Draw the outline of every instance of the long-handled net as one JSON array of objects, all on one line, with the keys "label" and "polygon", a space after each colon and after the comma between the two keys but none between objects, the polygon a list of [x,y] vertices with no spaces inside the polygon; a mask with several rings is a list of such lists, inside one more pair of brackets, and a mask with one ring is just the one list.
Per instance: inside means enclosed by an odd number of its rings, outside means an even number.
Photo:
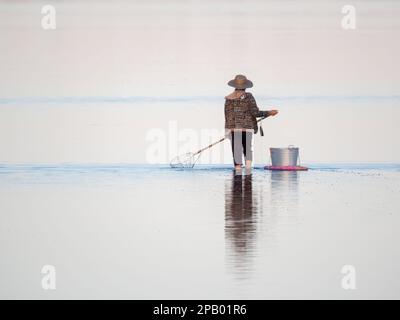
[{"label": "long-handled net", "polygon": [[[196,163],[200,157],[201,153],[206,150],[223,141],[228,138],[227,134],[226,136],[215,142],[193,153],[191,152],[185,153],[177,156],[171,160],[170,165],[173,168],[193,168]],[[264,117],[262,118],[257,120],[257,122],[259,122],[266,118]],[[262,129],[261,127],[261,131],[262,133]]]},{"label": "long-handled net", "polygon": [[196,163],[200,157],[201,152],[212,147],[217,144],[223,141],[228,137],[226,136],[206,147],[201,149],[194,153],[190,152],[177,156],[171,160],[170,165],[173,168],[193,168]]},{"label": "long-handled net", "polygon": [[170,165],[173,168],[193,168],[195,164],[200,156],[200,154],[195,155],[194,153],[190,152],[177,156],[171,160]]}]

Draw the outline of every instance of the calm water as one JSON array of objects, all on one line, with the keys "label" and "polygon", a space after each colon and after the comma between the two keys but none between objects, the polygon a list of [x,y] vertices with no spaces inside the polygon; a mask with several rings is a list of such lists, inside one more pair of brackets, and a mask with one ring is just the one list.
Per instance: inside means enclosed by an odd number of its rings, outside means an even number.
[{"label": "calm water", "polygon": [[[172,298],[256,298],[400,298],[399,200],[400,190],[400,165],[327,165],[312,165],[308,172],[270,172],[257,167],[250,175],[237,175],[227,166],[199,166],[192,170],[173,170],[166,167],[118,165],[38,165],[0,166],[0,253],[1,257],[0,298]],[[41,289],[42,265],[55,265],[57,290]],[[344,290],[341,286],[343,265],[353,265],[356,271],[356,290]]]},{"label": "calm water", "polygon": [[[253,92],[261,110],[279,109],[279,116],[265,120],[265,137],[255,137],[255,164],[267,164],[269,156],[268,148],[295,145],[301,147],[301,162],[329,163],[315,166],[308,172],[269,172],[260,168],[245,176],[237,176],[226,166],[198,166],[193,170],[181,171],[159,166],[117,165],[0,165],[0,298],[199,298],[400,298],[399,259],[399,226],[400,165],[335,165],[330,162],[400,162],[400,64],[399,25],[400,1],[359,1],[354,4],[357,14],[357,29],[342,29],[343,1],[245,1],[164,1],[100,1],[0,1],[0,163],[166,163],[177,154],[198,149],[220,138],[224,127],[224,98],[231,90],[226,84],[235,74],[244,73],[254,82]],[[230,145],[226,143],[214,147],[200,158],[201,163],[231,163]],[[43,30],[41,8],[48,4],[55,5],[57,21],[56,30]],[[43,290],[41,269],[45,264],[56,267],[57,290]],[[356,271],[356,290],[344,290],[341,286],[343,265],[352,265]],[[161,156],[156,159],[148,156],[152,152]]]}]

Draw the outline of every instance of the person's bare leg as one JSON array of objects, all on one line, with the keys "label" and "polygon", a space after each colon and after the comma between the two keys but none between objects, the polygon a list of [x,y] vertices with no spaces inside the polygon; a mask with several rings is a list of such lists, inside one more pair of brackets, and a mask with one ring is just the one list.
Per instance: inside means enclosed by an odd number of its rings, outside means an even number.
[{"label": "person's bare leg", "polygon": [[245,153],[245,165],[246,171],[251,171],[252,166],[253,154],[252,145],[253,137],[253,133],[251,132],[246,132],[242,135],[244,135],[243,140],[243,150],[245,150],[244,155]]},{"label": "person's bare leg", "polygon": [[246,169],[251,169],[252,167],[252,160],[247,160],[246,159],[245,164]]}]

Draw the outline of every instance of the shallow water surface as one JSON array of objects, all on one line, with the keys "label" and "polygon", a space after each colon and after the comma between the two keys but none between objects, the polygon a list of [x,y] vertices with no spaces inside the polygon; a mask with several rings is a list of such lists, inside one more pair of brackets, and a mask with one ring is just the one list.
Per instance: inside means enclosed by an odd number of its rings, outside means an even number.
[{"label": "shallow water surface", "polygon": [[[176,170],[160,166],[116,165],[0,165],[0,252],[1,258],[0,298],[104,298],[159,299],[312,298],[400,298],[399,204],[400,186],[400,165],[347,165],[313,165],[308,172],[271,172],[256,167],[250,175],[236,175],[228,166],[199,166],[189,170]],[[43,290],[41,269],[45,264],[56,267],[56,290]],[[355,268],[355,290],[342,289],[342,267],[349,264]]]}]

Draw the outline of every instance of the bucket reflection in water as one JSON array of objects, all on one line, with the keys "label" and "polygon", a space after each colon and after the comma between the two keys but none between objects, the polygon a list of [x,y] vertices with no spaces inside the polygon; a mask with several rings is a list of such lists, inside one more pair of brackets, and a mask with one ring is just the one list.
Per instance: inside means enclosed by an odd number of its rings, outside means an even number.
[{"label": "bucket reflection in water", "polygon": [[295,201],[297,203],[298,198],[299,178],[299,171],[290,171],[270,170],[271,180],[271,199],[272,203],[280,204],[281,205],[285,204],[293,207]]},{"label": "bucket reflection in water", "polygon": [[272,252],[279,252],[282,250],[280,246],[289,238],[291,238],[294,230],[297,230],[300,222],[299,213],[299,180],[301,177],[301,173],[294,171],[269,171],[270,175],[270,187],[268,201],[268,212],[264,214],[265,223],[268,232],[265,234],[266,244],[271,251]]},{"label": "bucket reflection in water", "polygon": [[298,224],[299,190],[299,177],[302,172],[292,171],[270,171],[271,176],[270,201],[270,213],[271,217],[279,217],[279,223],[282,225],[291,225]]}]

